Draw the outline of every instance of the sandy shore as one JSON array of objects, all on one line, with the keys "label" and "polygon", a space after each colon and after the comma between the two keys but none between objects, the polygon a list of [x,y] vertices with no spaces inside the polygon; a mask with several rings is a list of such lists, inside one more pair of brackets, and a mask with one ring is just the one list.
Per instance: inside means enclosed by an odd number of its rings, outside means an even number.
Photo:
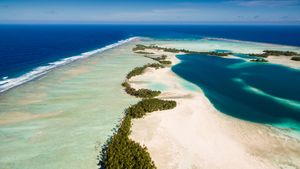
[{"label": "sandy shore", "polygon": [[[129,81],[134,88],[146,88],[153,83],[160,83],[168,88],[158,97],[164,99],[171,99],[177,101],[177,106],[175,109],[151,113],[143,118],[133,120],[133,124],[131,138],[136,141],[146,146],[156,166],[160,169],[186,169],[207,168],[211,169],[216,168],[226,168],[230,169],[237,168],[251,168],[255,169],[262,168],[300,168],[300,142],[293,138],[278,133],[269,127],[262,125],[243,121],[226,115],[217,111],[205,96],[201,89],[194,85],[190,84],[195,90],[189,90],[181,84],[184,83],[189,83],[179,77],[168,68],[158,70],[148,69],[143,75],[134,77]],[[173,54],[155,50],[148,50],[148,52],[152,52],[157,55],[166,54],[174,65],[180,61]]]},{"label": "sandy shore", "polygon": [[271,63],[282,65],[293,68],[297,68],[300,69],[300,61],[294,61],[290,59],[293,57],[289,56],[270,56],[266,58],[268,59],[267,60]]}]

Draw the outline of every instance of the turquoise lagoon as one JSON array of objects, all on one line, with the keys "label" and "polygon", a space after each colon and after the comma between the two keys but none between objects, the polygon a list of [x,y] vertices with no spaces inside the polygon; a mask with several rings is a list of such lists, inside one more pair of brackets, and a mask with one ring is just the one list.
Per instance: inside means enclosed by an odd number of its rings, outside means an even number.
[{"label": "turquoise lagoon", "polygon": [[[15,169],[19,168],[28,169],[43,168],[47,169],[58,168],[75,168],[79,169],[92,168],[97,168],[97,156],[102,146],[113,132],[112,130],[123,116],[123,110],[131,104],[135,103],[137,99],[127,95],[120,85],[128,72],[135,67],[151,62],[151,60],[132,53],[131,48],[136,44],[132,42],[123,45],[55,69],[39,78],[0,94],[0,169]],[[200,87],[216,108],[229,115],[244,120],[273,125],[293,131],[300,131],[299,123],[300,107],[299,89],[300,83],[299,70],[277,65],[245,62],[241,54],[241,59],[231,59],[199,55],[179,55],[178,58],[183,61],[172,68],[175,73]],[[285,46],[207,39],[199,40],[180,40],[176,41],[156,40],[146,40],[141,43],[156,44],[170,47],[183,48],[200,51],[227,50],[238,53],[261,52],[266,49],[274,49],[300,51],[297,47]],[[177,82],[189,90],[198,91],[195,86],[184,80]],[[149,88],[157,90],[166,90],[167,87],[159,83],[150,83]]]},{"label": "turquoise lagoon", "polygon": [[[173,44],[170,43],[166,46],[178,48],[187,48],[200,51],[206,48],[213,50],[229,50],[236,53],[238,58],[226,58],[203,55],[177,55],[181,62],[172,68],[175,73],[185,79],[197,85],[203,90],[205,94],[212,103],[219,111],[239,119],[270,125],[279,129],[284,133],[300,138],[300,69],[289,68],[285,66],[268,63],[256,63],[245,60],[251,57],[242,53],[262,52],[264,50],[289,50],[299,52],[300,48],[296,47],[275,45],[235,41],[209,40],[205,39],[186,42],[177,42]],[[158,42],[162,44],[167,44],[167,42]]]}]

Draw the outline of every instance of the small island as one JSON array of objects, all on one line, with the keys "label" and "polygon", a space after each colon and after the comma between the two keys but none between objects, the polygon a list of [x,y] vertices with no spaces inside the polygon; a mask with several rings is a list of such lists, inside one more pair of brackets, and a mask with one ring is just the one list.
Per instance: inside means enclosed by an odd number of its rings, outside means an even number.
[{"label": "small island", "polygon": [[150,49],[161,50],[165,52],[176,53],[194,54],[210,55],[213,56],[226,56],[231,55],[234,53],[228,52],[219,52],[213,51],[205,52],[191,51],[186,49],[182,49],[170,48],[160,47],[156,45],[153,44],[148,46],[139,44],[138,43],[134,49],[133,47],[133,51],[136,53],[139,53],[146,49]]},{"label": "small island", "polygon": [[300,61],[300,56],[295,56],[291,58],[291,60],[296,61]]},{"label": "small island", "polygon": [[290,51],[286,51],[270,50],[264,50],[262,54],[256,54],[252,53],[247,55],[251,56],[262,57],[267,58],[269,56],[299,56],[300,54],[295,52]]},{"label": "small island", "polygon": [[255,59],[250,59],[251,62],[268,62],[268,60],[262,58],[259,58]]}]

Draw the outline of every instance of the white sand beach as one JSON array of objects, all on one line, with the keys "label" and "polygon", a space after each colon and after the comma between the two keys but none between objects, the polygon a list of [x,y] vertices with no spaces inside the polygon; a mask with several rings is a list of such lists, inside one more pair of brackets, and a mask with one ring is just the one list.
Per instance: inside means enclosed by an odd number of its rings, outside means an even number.
[{"label": "white sand beach", "polygon": [[[243,121],[226,115],[218,111],[214,107],[206,97],[200,88],[182,79],[172,72],[171,68],[167,68],[155,70],[148,68],[143,75],[134,77],[130,80],[130,84],[135,88],[146,88],[154,83],[158,83],[167,87],[158,98],[176,100],[177,106],[175,109],[151,113],[140,119],[134,119],[133,122],[132,132],[130,137],[141,144],[146,146],[156,166],[160,169],[196,169],[201,168],[215,169],[226,168],[230,169],[239,168],[250,168],[254,169],[263,168],[300,168],[300,142],[296,139],[277,132],[270,127],[264,125]],[[156,55],[166,54],[173,64],[177,64],[179,61],[174,54],[155,50],[149,50],[146,52],[152,52]],[[183,83],[192,86],[193,90],[188,89],[182,85]]]},{"label": "white sand beach", "polygon": [[[138,99],[126,94],[121,85],[127,73],[135,67],[154,61],[139,54],[133,54],[131,49],[138,43],[154,43],[169,44],[172,48],[176,43],[179,48],[188,47],[197,49],[198,42],[188,41],[166,41],[141,40],[136,40],[109,50],[58,68],[35,80],[15,88],[1,95],[0,142],[1,155],[0,168],[22,168],[39,169],[42,163],[44,169],[61,168],[98,168],[97,160],[101,147],[113,132],[112,130],[122,117],[124,109],[130,105],[136,103]],[[286,136],[270,127],[264,125],[247,122],[228,116],[216,110],[199,87],[181,78],[171,71],[170,66],[159,70],[149,69],[142,75],[134,77],[129,80],[133,88],[148,88],[163,91],[159,98],[175,100],[178,104],[175,109],[151,113],[141,119],[134,119],[133,124],[131,138],[147,147],[152,158],[159,169],[221,168],[300,168],[300,143],[296,139]],[[179,62],[174,53],[169,53],[153,50],[145,50],[149,52],[154,52],[156,57],[165,53],[175,66]],[[249,46],[242,47],[238,45],[234,47],[224,44],[216,48],[233,50],[238,49],[242,52]],[[206,43],[200,50],[205,51]],[[215,43],[209,41],[214,48]]]},{"label": "white sand beach", "polygon": [[270,56],[266,59],[271,63],[287,66],[288,67],[300,69],[300,61],[295,61],[291,60],[291,56]]}]

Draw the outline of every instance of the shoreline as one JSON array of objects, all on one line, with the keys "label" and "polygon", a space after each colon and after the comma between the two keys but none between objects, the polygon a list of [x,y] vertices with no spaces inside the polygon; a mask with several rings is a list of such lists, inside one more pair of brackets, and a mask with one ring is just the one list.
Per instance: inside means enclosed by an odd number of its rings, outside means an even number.
[{"label": "shoreline", "polygon": [[[264,43],[260,43],[236,40],[231,40],[229,41],[216,38],[209,38],[205,40],[210,40],[222,43],[232,43],[232,46],[227,46],[223,44],[214,44],[214,46],[213,47],[208,45],[201,45],[201,40],[204,40],[202,39],[198,39],[189,41],[187,40],[175,40],[176,43],[169,43],[172,41],[162,40],[159,45],[159,46],[165,48],[174,48],[180,50],[180,49],[184,49],[198,52],[202,52],[213,51],[217,49],[225,49],[233,53],[226,56],[216,56],[218,57],[231,58],[235,59],[235,58],[244,60],[248,62],[250,62],[250,58],[243,58],[236,56],[233,55],[236,54],[251,54],[253,53],[258,54],[262,54],[264,50],[292,51],[293,52],[300,53],[300,47],[296,46],[282,45],[278,44]],[[275,56],[269,55],[268,57],[264,58],[264,59],[268,60],[268,64],[272,64],[284,66],[290,68],[296,69],[300,69],[300,61],[295,61],[290,59],[294,56]],[[253,45],[254,49],[249,50],[249,47],[246,46],[238,47],[237,44],[240,43],[244,45]],[[194,42],[199,42],[198,44]],[[259,44],[263,46],[258,46]]]},{"label": "shoreline", "polygon": [[[13,166],[22,166],[26,168],[38,168],[41,163],[46,168],[98,168],[96,159],[99,153],[101,146],[113,132],[112,130],[122,117],[124,108],[136,102],[136,98],[127,95],[123,90],[121,84],[126,72],[140,65],[146,64],[148,60],[132,54],[131,50],[135,42],[131,42],[95,55],[60,67],[48,73],[47,75],[12,89],[6,92],[1,95],[1,120],[5,120],[6,124],[1,125],[1,153],[5,158],[1,159],[0,164],[5,168]],[[61,160],[56,160],[58,156]],[[68,137],[65,133],[69,133]]]},{"label": "shoreline", "polygon": [[[214,107],[206,97],[201,89],[195,85],[189,82],[188,83],[196,88],[196,91],[189,90],[180,84],[184,80],[178,76],[169,67],[157,70],[148,69],[145,73],[140,76],[132,78],[129,82],[135,88],[147,88],[152,83],[161,83],[168,87],[156,98],[175,100],[179,105],[172,110],[168,110],[149,114],[142,119],[134,119],[130,138],[147,147],[151,157],[155,164],[159,168],[260,168],[299,167],[300,152],[294,152],[294,150],[300,149],[299,141],[274,131],[273,129],[267,126],[240,120],[226,115],[218,111]],[[144,51],[154,53],[155,57],[164,54],[168,56],[167,60],[172,60],[172,67],[181,61],[176,58],[176,54],[150,49]]]},{"label": "shoreline", "polygon": [[[107,136],[111,134],[111,128],[118,123],[124,108],[136,102],[138,99],[128,95],[123,90],[120,85],[126,72],[136,66],[140,66],[152,60],[143,58],[141,55],[133,54],[131,51],[133,45],[141,41],[137,40],[97,54],[93,57],[78,60],[69,64],[56,68],[48,74],[35,79],[25,84],[9,90],[2,95],[4,99],[2,110],[5,113],[14,113],[19,116],[20,121],[10,121],[2,128],[5,134],[2,138],[7,138],[2,140],[4,144],[1,145],[7,158],[0,163],[4,166],[17,165],[28,166],[32,166],[39,163],[45,163],[46,168],[63,168],[67,165],[70,167],[86,168],[88,166],[94,167],[95,159],[99,152],[99,145],[105,142]],[[202,93],[201,89],[176,75],[169,67],[157,71],[150,68],[140,77],[132,81],[134,88],[144,87],[149,88],[149,82],[166,82],[167,86],[171,86],[171,90],[163,89],[162,95],[158,97],[162,99],[181,100],[180,106],[185,106],[189,109],[195,109],[194,105],[199,104],[199,102],[189,102],[193,99],[200,100],[204,97],[203,93],[196,97],[194,93]],[[164,112],[154,112],[146,116],[147,119],[144,124],[139,124],[143,127],[150,122],[153,114],[156,119],[156,114],[165,114],[166,121],[172,114]],[[220,114],[223,125],[227,126],[223,119],[228,119],[229,126],[235,125],[235,120],[219,112],[210,110],[209,112]],[[175,65],[181,61],[176,58],[174,53],[169,53],[171,62]],[[231,136],[238,140],[241,139],[241,144],[248,141],[240,137],[240,133],[232,133]],[[152,132],[157,127],[155,121],[149,127],[149,138]],[[23,151],[16,152],[13,148],[25,142],[29,144],[21,145]],[[178,136],[185,131],[170,129],[174,135]],[[268,134],[274,135],[273,131],[267,127],[262,130]],[[184,113],[182,117],[177,121],[176,125],[183,126],[180,120],[190,113]],[[243,124],[241,131],[249,130],[249,123]],[[261,130],[261,125],[252,124],[253,128]],[[189,84],[192,89],[186,89],[182,83]],[[65,133],[73,133],[71,137],[64,138]],[[23,110],[25,105],[29,108],[24,111],[20,111],[12,112],[12,110]],[[231,133],[231,128],[226,129],[226,134]],[[202,102],[204,106],[209,102],[207,99]],[[60,155],[62,160],[58,161],[55,158]],[[137,125],[139,121],[145,119],[139,119],[134,121]],[[72,164],[65,164],[64,161],[71,161]],[[158,153],[164,150],[165,145],[160,144],[163,148]],[[182,160],[189,161],[189,156],[185,159],[181,158]],[[298,149],[299,142],[293,149]],[[190,145],[180,144],[189,148]],[[110,73],[116,73],[113,78]],[[192,111],[192,116],[198,112]],[[23,126],[27,130],[20,130]],[[178,113],[177,109],[171,112]],[[156,75],[151,79],[152,73]],[[147,142],[148,137],[145,137],[145,142]],[[16,118],[14,115],[8,118]],[[243,133],[247,139],[247,133]],[[54,145],[61,145],[59,148]],[[39,117],[39,113],[44,114]],[[135,132],[140,129],[135,128]],[[53,81],[60,82],[55,84]],[[265,141],[266,146],[269,142]],[[68,155],[64,154],[67,150]],[[159,159],[166,160],[163,158],[159,157]],[[252,145],[246,145],[251,148]],[[161,55],[163,52],[156,54]],[[117,96],[118,100],[114,100]],[[147,116],[151,116],[149,120]],[[81,143],[85,143],[84,147]],[[157,119],[164,117],[160,116]],[[55,111],[59,109],[62,111]]]},{"label": "shoreline", "polygon": [[71,63],[75,61],[90,57],[94,55],[114,48],[129,42],[130,42],[140,38],[136,36],[134,37],[129,38],[122,40],[120,40],[114,43],[101,47],[101,48],[85,52],[82,53],[77,55],[64,58],[53,62],[49,62],[48,64],[39,66],[35,68],[34,68],[28,72],[21,75],[17,77],[10,78],[6,77],[5,79],[1,79],[0,82],[0,94],[10,90],[11,89],[41,77],[46,74],[55,69],[60,67]]},{"label": "shoreline", "polygon": [[[17,77],[10,78],[6,77],[0,80],[0,95],[11,89],[27,83],[38,78],[40,78],[48,73],[52,70],[71,63],[75,61],[83,59],[116,47],[135,40],[145,39],[150,40],[154,39],[147,37],[135,36],[126,39],[120,40],[117,42],[101,47],[101,48],[85,52],[75,56],[68,57],[52,62],[50,62],[46,65],[39,66],[26,73],[23,74]],[[288,60],[292,57],[280,56],[271,56],[267,58],[272,64],[283,65],[291,68],[295,68],[300,69],[300,61],[296,61]],[[299,48],[299,46],[284,45],[280,44],[276,44],[260,42],[249,41],[229,39],[223,38],[209,38],[203,38],[203,39],[220,41],[227,42],[239,42],[251,44],[260,44],[273,47],[290,47]],[[230,56],[228,57],[237,58],[234,56]]]}]

